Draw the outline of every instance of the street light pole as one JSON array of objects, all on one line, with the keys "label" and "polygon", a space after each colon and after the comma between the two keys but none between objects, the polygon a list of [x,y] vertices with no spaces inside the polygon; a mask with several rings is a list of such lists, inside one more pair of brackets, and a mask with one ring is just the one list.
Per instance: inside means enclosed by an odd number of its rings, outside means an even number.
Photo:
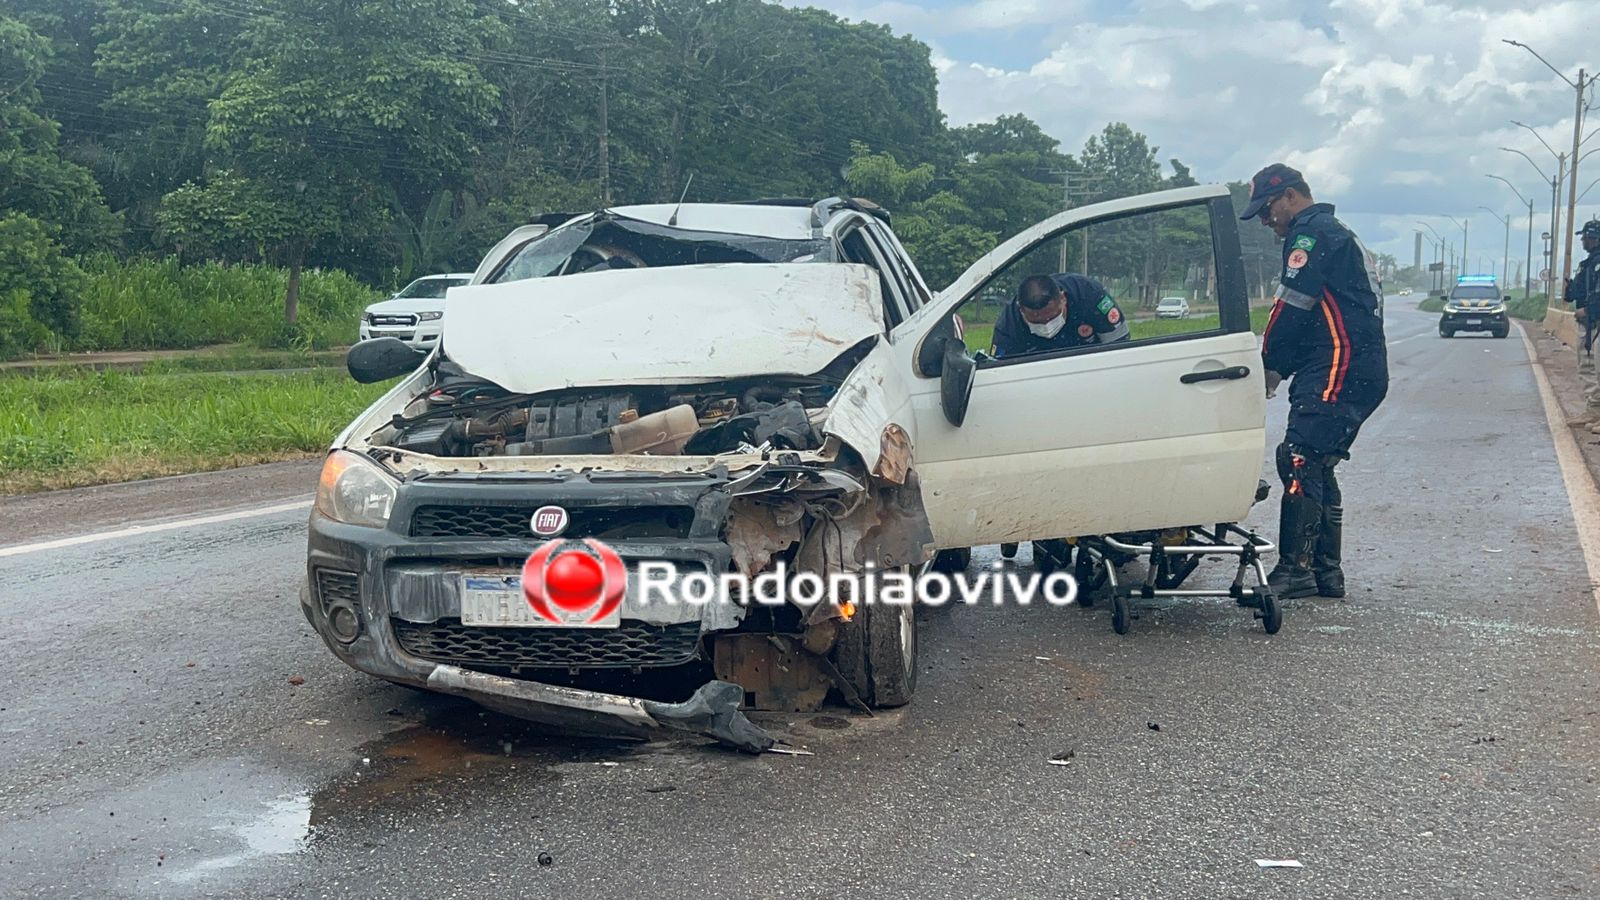
[{"label": "street light pole", "polygon": [[1470,218],[1463,222],[1457,221],[1453,217],[1447,216],[1457,227],[1462,228],[1463,234],[1463,244],[1461,250],[1461,266],[1462,274],[1467,274],[1470,267],[1467,252],[1467,247],[1468,239],[1467,234],[1470,223]]},{"label": "street light pole", "polygon": [[1504,217],[1485,206],[1479,206],[1503,223],[1505,228],[1505,235],[1502,262],[1502,271],[1501,280],[1509,289],[1509,253],[1510,217]]},{"label": "street light pole", "polygon": [[1445,245],[1444,240],[1430,224],[1420,221],[1417,222],[1431,233],[1437,241],[1433,241],[1436,253],[1436,261],[1439,265],[1439,275],[1434,279],[1436,283],[1435,290],[1443,291],[1443,264]]},{"label": "street light pole", "polygon": [[1533,201],[1525,196],[1509,181],[1501,176],[1491,175],[1485,176],[1500,181],[1513,191],[1519,199],[1527,205],[1528,211],[1528,227],[1527,254],[1525,262],[1524,298],[1525,302],[1530,298],[1532,278],[1531,265],[1533,237],[1533,220],[1534,205]]},{"label": "street light pole", "polygon": [[1563,262],[1563,285],[1571,275],[1571,258],[1574,233],[1572,226],[1576,213],[1576,202],[1579,153],[1582,142],[1582,133],[1585,109],[1584,102],[1585,91],[1592,83],[1594,79],[1587,78],[1586,69],[1580,68],[1575,82],[1546,60],[1529,46],[1513,40],[1502,40],[1507,44],[1525,49],[1559,77],[1564,82],[1575,91],[1575,107],[1571,159],[1572,163],[1569,177],[1568,200],[1568,223]]}]

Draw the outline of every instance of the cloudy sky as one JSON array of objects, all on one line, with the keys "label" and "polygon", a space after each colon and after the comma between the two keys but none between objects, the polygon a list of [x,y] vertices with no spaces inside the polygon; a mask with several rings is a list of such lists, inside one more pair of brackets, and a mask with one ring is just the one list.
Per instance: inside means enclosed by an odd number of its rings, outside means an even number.
[{"label": "cloudy sky", "polygon": [[[1481,205],[1513,218],[1512,257],[1525,252],[1527,213],[1508,188],[1485,174],[1505,176],[1535,203],[1535,251],[1549,223],[1550,187],[1526,160],[1498,150],[1509,146],[1526,152],[1550,175],[1556,162],[1534,135],[1509,123],[1512,118],[1534,127],[1557,151],[1571,149],[1575,93],[1528,52],[1500,42],[1509,38],[1529,45],[1575,80],[1578,66],[1600,67],[1600,6],[1594,3],[1460,2],[1456,0],[1128,0],[787,0],[792,5],[820,6],[851,20],[881,22],[930,44],[939,70],[941,104],[954,126],[1020,110],[1074,152],[1108,121],[1125,120],[1169,155],[1183,159],[1202,181],[1242,180],[1268,161],[1285,160],[1303,170],[1320,200],[1332,201],[1368,244],[1409,264],[1419,218],[1459,245],[1461,232],[1446,216],[1469,221],[1468,251],[1475,269],[1480,251],[1498,267],[1505,230]],[[1580,166],[1579,193],[1600,176],[1600,152]],[[1600,212],[1599,184],[1580,202],[1580,222]],[[1591,114],[1584,133],[1600,128],[1600,115]],[[1600,147],[1599,135],[1583,151]]]}]

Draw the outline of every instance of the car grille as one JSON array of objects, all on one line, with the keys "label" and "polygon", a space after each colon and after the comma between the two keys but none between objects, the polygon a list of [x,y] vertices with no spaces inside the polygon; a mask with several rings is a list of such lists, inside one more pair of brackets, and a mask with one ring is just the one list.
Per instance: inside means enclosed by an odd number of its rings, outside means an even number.
[{"label": "car grille", "polygon": [[353,608],[359,608],[359,576],[355,573],[326,569],[318,569],[316,575],[318,596],[324,610],[328,609],[331,603],[343,600]]},{"label": "car grille", "polygon": [[375,314],[369,317],[369,324],[376,326],[384,326],[389,327],[398,326],[409,327],[417,324],[417,316],[410,314],[395,314],[379,315]]},{"label": "car grille", "polygon": [[690,662],[696,654],[701,630],[698,621],[663,626],[625,620],[620,627],[608,629],[566,628],[504,628],[463,626],[458,619],[443,619],[426,625],[393,618],[391,622],[401,647],[409,654],[432,661],[482,667],[523,668],[606,668],[675,666]]},{"label": "car grille", "polygon": [[[463,506],[425,505],[417,508],[411,519],[411,537],[429,538],[533,539],[530,520],[536,506]],[[603,537],[611,535],[637,537],[687,537],[693,522],[692,509],[687,507],[626,507],[611,508],[569,509],[569,525],[562,537]]]}]

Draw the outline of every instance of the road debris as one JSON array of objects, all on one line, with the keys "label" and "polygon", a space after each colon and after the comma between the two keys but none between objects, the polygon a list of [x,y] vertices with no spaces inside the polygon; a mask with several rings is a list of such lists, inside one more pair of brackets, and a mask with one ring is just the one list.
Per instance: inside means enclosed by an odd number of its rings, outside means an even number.
[{"label": "road debris", "polygon": [[296,676],[292,676],[287,679],[288,683],[292,686],[299,686],[305,684],[305,678],[297,675]]},{"label": "road debris", "polygon": [[1075,756],[1075,750],[1069,749],[1053,755],[1048,761],[1048,764],[1056,766],[1067,766]]},{"label": "road debris", "polygon": [[547,867],[553,865],[553,857],[549,854],[545,852],[541,852],[537,858],[538,865],[541,867]]},{"label": "road debris", "polygon": [[1158,732],[1162,729],[1158,722],[1151,721],[1146,723],[1149,730]]},{"label": "road debris", "polygon": [[767,752],[786,755],[805,756],[815,756],[813,752],[808,750],[775,746],[767,747]]},{"label": "road debris", "polygon": [[1300,861],[1291,859],[1258,859],[1254,861],[1260,868],[1303,868],[1303,865]]}]

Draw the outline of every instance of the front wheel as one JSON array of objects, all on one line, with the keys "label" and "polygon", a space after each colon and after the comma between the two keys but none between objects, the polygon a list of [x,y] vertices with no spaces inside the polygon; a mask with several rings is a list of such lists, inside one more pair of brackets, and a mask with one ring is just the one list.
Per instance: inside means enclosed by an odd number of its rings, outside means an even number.
[{"label": "front wheel", "polygon": [[891,708],[905,705],[911,701],[916,686],[918,662],[917,625],[912,604],[890,604],[876,602],[859,605],[854,618],[844,626],[833,652],[835,665],[865,703],[875,708]]},{"label": "front wheel", "polygon": [[1509,333],[1509,328],[1502,329],[1494,331],[1494,337],[1501,339],[1503,339],[1507,337]]},{"label": "front wheel", "polygon": [[1454,331],[1449,329],[1441,328],[1439,332],[1440,337],[1448,339],[1454,337]]}]

